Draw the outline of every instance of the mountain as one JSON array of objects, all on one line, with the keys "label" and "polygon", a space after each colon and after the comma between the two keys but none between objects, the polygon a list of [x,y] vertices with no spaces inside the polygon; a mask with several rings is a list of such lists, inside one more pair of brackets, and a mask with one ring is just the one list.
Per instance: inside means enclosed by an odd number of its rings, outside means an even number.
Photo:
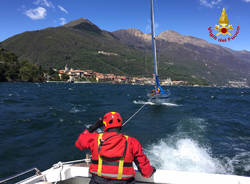
[{"label": "mountain", "polygon": [[[12,37],[2,42],[2,46],[14,53],[21,59],[27,59],[38,65],[42,65],[43,69],[51,67],[59,69],[63,68],[67,64],[72,68],[91,69],[98,72],[107,73],[112,73],[131,76],[152,76],[153,66],[152,62],[151,45],[152,43],[150,34],[146,34],[136,29],[122,29],[111,33],[100,28],[87,19],[82,18],[71,22],[62,26],[35,31],[26,32]],[[185,36],[173,31],[165,31],[157,36],[157,45],[159,64],[159,73],[161,78],[165,78],[170,77],[174,80],[184,80],[193,83],[204,84],[225,85],[231,80],[241,81],[246,80],[250,81],[250,52],[246,51],[236,51],[213,44],[211,44],[201,39],[189,36]]]},{"label": "mountain", "polygon": [[[13,52],[22,59],[27,59],[38,65],[42,65],[45,68],[54,67],[52,68],[62,69],[67,64],[69,66],[74,68],[91,69],[98,72],[131,75],[144,75],[144,56],[142,52],[129,47],[122,43],[111,33],[101,29],[86,19],[81,18],[81,19],[71,22],[63,26],[35,31],[24,32],[24,33],[14,36],[6,40],[2,44],[3,47]],[[106,53],[114,53],[109,55],[102,54],[97,51],[103,51]],[[145,74],[152,76],[149,72]]]},{"label": "mountain", "polygon": [[[228,48],[213,44],[201,39],[190,36],[185,36],[170,30],[161,33],[156,37],[158,56],[160,62],[160,73],[168,72],[169,77],[176,76],[175,70],[182,71],[183,75],[179,74],[177,75],[179,80],[184,79],[188,76],[198,79],[203,79],[212,83],[222,85],[231,80],[241,81],[250,80],[250,52],[246,51],[234,51]],[[149,34],[146,34],[136,29],[129,29],[125,30],[124,29],[113,32],[113,34],[120,39],[122,43],[140,50],[146,52],[146,51],[151,52],[151,39]],[[161,67],[166,65],[169,69],[167,72],[165,67]]]}]

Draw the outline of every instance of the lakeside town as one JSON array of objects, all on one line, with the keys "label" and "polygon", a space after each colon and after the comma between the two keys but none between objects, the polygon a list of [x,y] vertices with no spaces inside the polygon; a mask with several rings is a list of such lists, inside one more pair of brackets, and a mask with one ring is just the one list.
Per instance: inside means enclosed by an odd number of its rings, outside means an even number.
[{"label": "lakeside town", "polygon": [[[96,72],[92,70],[86,70],[69,68],[66,64],[65,68],[60,70],[54,69],[54,71],[58,72],[59,79],[63,81],[74,83],[88,83],[93,82],[102,83],[123,84],[130,84],[149,85],[154,85],[155,83],[153,77],[130,77],[123,75],[116,75],[111,73],[107,74]],[[171,80],[171,78],[166,78],[168,79],[162,79],[161,81],[161,85],[176,86],[183,86],[190,85],[187,81],[177,80]],[[247,84],[247,80],[242,80],[244,81],[228,81],[228,86],[226,87],[233,87],[240,88],[249,87]],[[195,84],[191,85],[194,86],[199,86],[201,85]],[[48,82],[50,82],[49,79]]]},{"label": "lakeside town", "polygon": [[[111,73],[107,74],[96,72],[92,70],[84,70],[78,69],[74,70],[73,68],[68,68],[67,64],[63,70],[57,70],[60,80],[66,79],[67,82],[81,83],[94,82],[120,84],[137,84],[146,85],[144,84],[150,85],[154,85],[154,81],[153,77],[149,78],[150,77],[130,77],[123,75],[116,75]],[[162,80],[161,83],[163,85],[186,85],[189,84],[185,81],[172,81],[169,77],[168,79]]]}]

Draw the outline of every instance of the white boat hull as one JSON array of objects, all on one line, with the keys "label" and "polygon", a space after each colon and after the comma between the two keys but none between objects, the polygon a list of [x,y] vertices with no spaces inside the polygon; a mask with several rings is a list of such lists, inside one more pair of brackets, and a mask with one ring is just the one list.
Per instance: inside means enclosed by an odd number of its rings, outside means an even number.
[{"label": "white boat hull", "polygon": [[[215,174],[199,173],[183,172],[179,171],[161,170],[158,169],[151,178],[146,178],[142,177],[140,173],[136,172],[135,178],[138,183],[161,183],[170,184],[250,184],[250,177],[239,176],[235,175]],[[52,183],[56,182],[60,184],[68,183],[72,184],[80,182],[83,183],[88,183],[91,176],[88,171],[89,168],[85,166],[67,165],[62,165],[58,167],[53,167],[41,173],[41,175],[32,177],[22,181],[18,184],[32,184],[39,183],[37,184],[48,183]]]},{"label": "white boat hull", "polygon": [[159,105],[164,103],[168,103],[169,101],[169,95],[165,94],[158,94],[156,95],[148,94],[149,100],[148,101]]}]

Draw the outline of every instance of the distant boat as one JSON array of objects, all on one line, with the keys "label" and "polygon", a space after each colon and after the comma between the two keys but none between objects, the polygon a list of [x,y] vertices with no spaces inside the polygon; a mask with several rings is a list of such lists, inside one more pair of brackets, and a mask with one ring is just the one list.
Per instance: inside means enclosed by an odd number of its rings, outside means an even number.
[{"label": "distant boat", "polygon": [[155,34],[154,17],[154,7],[153,0],[151,0],[151,27],[152,43],[153,65],[154,63],[154,78],[155,82],[154,89],[153,89],[151,94],[148,94],[149,100],[150,101],[154,103],[159,104],[163,103],[167,101],[170,95],[170,91],[168,90],[164,91],[160,84],[159,80],[158,71],[157,55],[156,50],[156,41]]}]

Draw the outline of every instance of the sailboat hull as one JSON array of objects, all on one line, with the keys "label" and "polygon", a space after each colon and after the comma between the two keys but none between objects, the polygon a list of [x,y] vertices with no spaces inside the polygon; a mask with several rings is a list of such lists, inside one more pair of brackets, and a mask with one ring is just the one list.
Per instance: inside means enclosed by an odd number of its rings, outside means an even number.
[{"label": "sailboat hull", "polygon": [[155,94],[157,95],[148,94],[149,99],[148,101],[153,103],[159,105],[163,103],[168,103],[169,101],[169,96],[171,95],[167,94]]}]

